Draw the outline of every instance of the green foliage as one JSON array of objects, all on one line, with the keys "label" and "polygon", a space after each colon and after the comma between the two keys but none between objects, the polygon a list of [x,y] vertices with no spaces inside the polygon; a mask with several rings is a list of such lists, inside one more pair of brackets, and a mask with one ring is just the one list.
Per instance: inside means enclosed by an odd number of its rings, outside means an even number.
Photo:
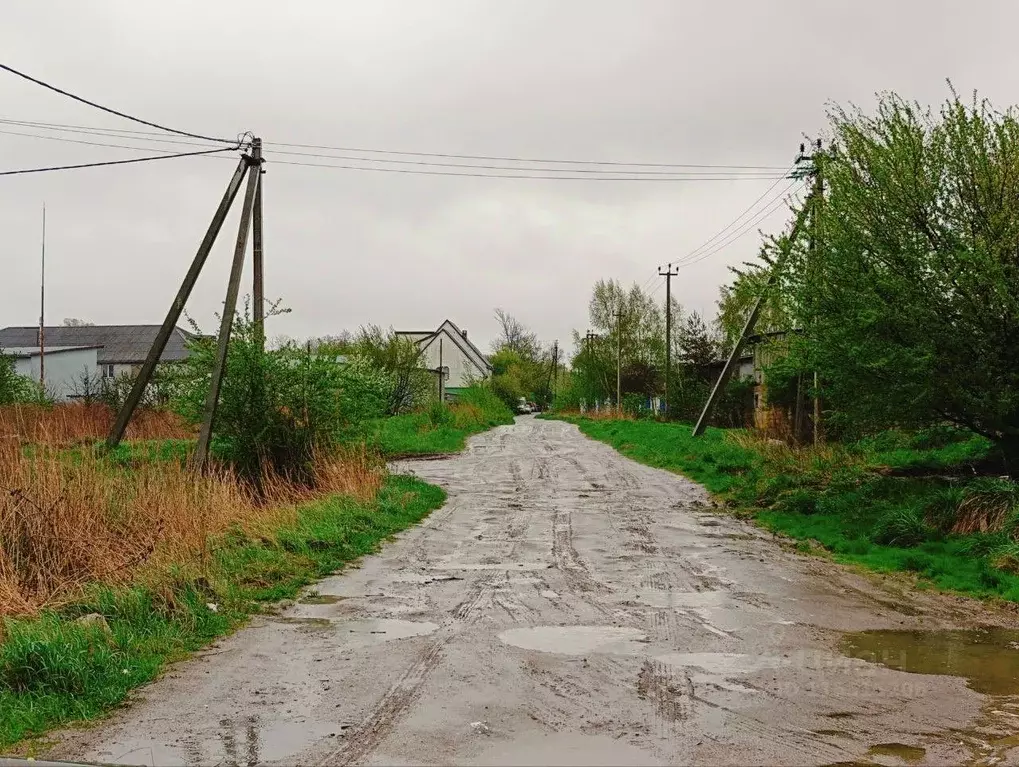
[{"label": "green foliage", "polygon": [[53,400],[37,382],[16,372],[14,359],[0,350],[0,405],[27,404],[36,404],[45,405],[52,404]]},{"label": "green foliage", "polygon": [[[296,523],[258,541],[233,534],[213,548],[213,561],[205,576],[182,576],[157,591],[139,587],[93,589],[83,601],[33,619],[5,620],[0,648],[0,748],[68,721],[93,719],[123,700],[130,690],[155,678],[166,663],[181,658],[235,627],[262,602],[295,596],[300,588],[375,550],[386,538],[423,518],[445,501],[444,491],[409,477],[390,476],[374,502],[364,504],[340,496],[301,507]],[[75,622],[77,617],[93,613],[103,616],[111,633],[97,626]],[[217,611],[209,610],[208,603],[217,603]]]},{"label": "green foliage", "polygon": [[926,524],[921,513],[916,508],[907,507],[891,509],[879,520],[871,535],[872,540],[879,544],[906,548],[915,547],[929,538],[930,529]]},{"label": "green foliage", "polygon": [[318,348],[318,353],[325,354],[348,355],[352,365],[375,371],[373,385],[377,397],[381,395],[384,401],[384,412],[390,416],[408,412],[426,403],[433,395],[435,378],[421,367],[421,347],[415,342],[390,330],[386,331],[375,325],[363,326],[354,337],[323,341]]},{"label": "green foliage", "polygon": [[881,98],[874,114],[836,108],[830,114],[835,150],[816,159],[826,184],[826,198],[813,211],[820,234],[816,251],[794,247],[783,292],[808,331],[804,364],[820,372],[826,405],[858,432],[900,426],[912,428],[947,422],[981,433],[1001,446],[1013,475],[1019,470],[1019,236],[1019,117],[1012,108],[1002,112],[979,100],[964,104],[954,93],[937,112],[891,94]]},{"label": "green foliage", "polygon": [[496,394],[487,387],[473,386],[460,391],[457,403],[451,406],[440,405],[437,401],[428,408],[411,413],[368,421],[344,432],[344,439],[363,441],[389,457],[451,453],[463,450],[467,437],[498,425],[513,423],[513,414]]},{"label": "green foliage", "polygon": [[[314,475],[312,464],[315,451],[329,448],[337,439],[340,428],[384,414],[387,382],[384,375],[363,358],[356,358],[343,365],[334,354],[289,342],[265,350],[247,310],[235,318],[215,424],[216,454],[231,463],[242,476],[257,483],[267,468],[294,481],[312,483]],[[215,356],[216,339],[199,335],[191,344],[189,358],[172,369],[173,408],[193,423],[201,423]]]}]

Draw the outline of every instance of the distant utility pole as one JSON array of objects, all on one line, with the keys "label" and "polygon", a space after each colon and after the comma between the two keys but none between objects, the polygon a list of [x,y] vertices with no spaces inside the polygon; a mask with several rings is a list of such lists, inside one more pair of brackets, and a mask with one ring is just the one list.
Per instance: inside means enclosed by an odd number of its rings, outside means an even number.
[{"label": "distant utility pole", "polygon": [[621,396],[621,333],[622,305],[616,310],[617,359],[616,394],[617,392],[616,405],[617,415],[621,415],[622,411]]},{"label": "distant utility pole", "polygon": [[40,312],[38,338],[40,353],[40,375],[39,380],[41,393],[45,393],[45,252],[46,230],[46,209],[45,204],[43,202],[42,211],[41,269],[40,296]]},{"label": "distant utility pole", "polygon": [[555,397],[555,393],[558,359],[558,343],[557,339],[554,343],[550,370],[549,383],[547,388],[549,393],[549,403],[551,404]]},{"label": "distant utility pole", "polygon": [[445,378],[443,366],[443,340],[440,336],[439,350],[438,371],[438,395],[440,404],[444,402],[444,378]]},{"label": "distant utility pole", "polygon": [[671,375],[671,326],[672,322],[671,307],[671,278],[679,274],[678,266],[674,272],[670,262],[664,272],[659,266],[658,274],[666,278],[665,316],[666,320],[666,346],[665,350],[666,358],[665,371],[664,402],[666,418],[670,417],[669,404],[669,387]]}]

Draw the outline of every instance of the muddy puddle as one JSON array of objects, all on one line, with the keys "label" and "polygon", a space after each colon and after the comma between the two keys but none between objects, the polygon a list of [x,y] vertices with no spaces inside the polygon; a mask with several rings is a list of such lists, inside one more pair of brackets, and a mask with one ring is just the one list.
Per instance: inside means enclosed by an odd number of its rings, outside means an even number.
[{"label": "muddy puddle", "polygon": [[[951,729],[941,735],[940,739],[964,746],[970,753],[969,765],[994,765],[1006,762],[1011,763],[1019,748],[1019,736],[1016,731],[1019,720],[1019,631],[999,628],[984,628],[967,630],[921,631],[866,631],[844,635],[840,648],[844,654],[902,672],[961,677],[970,689],[987,696],[978,717],[969,728]],[[896,743],[883,743],[870,746],[869,757],[890,757],[899,763],[915,764],[924,760],[928,751],[919,746]]]},{"label": "muddy puddle", "polygon": [[347,597],[325,594],[308,594],[300,600],[300,604],[315,605],[325,605],[336,604]]},{"label": "muddy puddle", "polygon": [[879,664],[895,670],[911,673],[965,677],[970,688],[977,692],[994,696],[1019,695],[1019,631],[994,628],[983,629],[936,631],[870,631],[851,633],[844,636],[840,649],[847,656]]},{"label": "muddy puddle", "polygon": [[499,638],[503,643],[523,649],[570,655],[581,655],[589,653],[636,654],[643,650],[647,635],[637,629],[609,626],[538,626],[536,627],[510,629],[499,634]]}]

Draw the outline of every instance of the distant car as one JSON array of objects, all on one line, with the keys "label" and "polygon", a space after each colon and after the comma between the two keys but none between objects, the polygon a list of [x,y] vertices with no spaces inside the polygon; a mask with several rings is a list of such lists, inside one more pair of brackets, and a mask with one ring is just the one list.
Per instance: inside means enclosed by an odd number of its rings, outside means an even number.
[{"label": "distant car", "polygon": [[533,412],[533,408],[531,404],[527,402],[524,398],[520,398],[516,408],[517,414],[528,414]]}]

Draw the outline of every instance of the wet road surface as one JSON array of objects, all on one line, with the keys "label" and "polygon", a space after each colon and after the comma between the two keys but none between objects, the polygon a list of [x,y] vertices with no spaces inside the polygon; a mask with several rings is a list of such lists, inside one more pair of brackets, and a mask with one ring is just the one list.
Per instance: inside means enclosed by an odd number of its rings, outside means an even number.
[{"label": "wet road surface", "polygon": [[[715,512],[705,491],[684,478],[636,464],[564,423],[525,418],[472,439],[466,452],[447,460],[403,462],[396,468],[442,485],[450,493],[447,505],[355,568],[319,583],[314,593],[275,616],[262,617],[138,693],[136,701],[94,729],[63,733],[50,757],[131,764],[775,764],[1019,762],[1019,745],[987,746],[1019,719],[1019,700],[981,695],[961,677],[909,673],[841,654],[844,632],[872,629],[942,629],[974,622],[972,602],[897,590],[824,561],[791,553],[759,530]],[[989,612],[976,622],[1001,621]]]}]

